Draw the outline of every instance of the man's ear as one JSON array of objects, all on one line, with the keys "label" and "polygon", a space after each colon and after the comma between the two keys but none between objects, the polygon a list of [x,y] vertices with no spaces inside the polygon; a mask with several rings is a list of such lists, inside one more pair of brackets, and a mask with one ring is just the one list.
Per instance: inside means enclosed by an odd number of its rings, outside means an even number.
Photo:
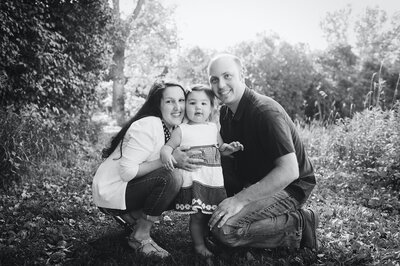
[{"label": "man's ear", "polygon": [[252,83],[250,79],[249,78],[245,78],[244,81],[245,85],[250,89],[252,89]]},{"label": "man's ear", "polygon": [[239,78],[241,82],[244,82],[244,73],[243,69],[240,69],[239,74]]},{"label": "man's ear", "polygon": [[240,78],[243,83],[244,83],[246,78],[245,79],[246,75],[246,69],[242,66],[240,70]]}]

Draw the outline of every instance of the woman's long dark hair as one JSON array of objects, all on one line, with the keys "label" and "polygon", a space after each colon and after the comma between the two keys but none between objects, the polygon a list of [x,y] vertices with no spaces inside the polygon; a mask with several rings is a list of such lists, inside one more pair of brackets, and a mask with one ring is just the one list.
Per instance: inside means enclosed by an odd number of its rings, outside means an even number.
[{"label": "woman's long dark hair", "polygon": [[162,115],[160,107],[162,96],[163,98],[163,93],[166,88],[176,86],[180,87],[185,96],[186,92],[182,85],[174,82],[166,82],[163,81],[159,82],[155,82],[152,86],[146,99],[143,105],[138,111],[122,128],[112,139],[110,146],[102,150],[102,158],[108,158],[114,151],[117,147],[121,141],[120,150],[120,159],[122,156],[122,143],[125,135],[132,123],[142,118],[150,116],[154,116],[158,117],[162,119]]}]

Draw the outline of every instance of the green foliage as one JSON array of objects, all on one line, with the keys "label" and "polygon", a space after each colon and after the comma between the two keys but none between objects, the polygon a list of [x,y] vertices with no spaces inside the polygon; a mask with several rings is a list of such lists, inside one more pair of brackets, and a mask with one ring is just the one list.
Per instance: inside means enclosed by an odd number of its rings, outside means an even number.
[{"label": "green foliage", "polygon": [[336,45],[342,46],[348,44],[349,20],[352,10],[348,5],[346,8],[340,9],[333,12],[327,12],[327,13],[323,20],[321,20],[320,25],[323,31],[325,39],[326,39],[329,45],[338,46]]},{"label": "green foliage", "polygon": [[176,73],[177,79],[182,81],[189,86],[200,83],[204,84],[208,84],[208,77],[207,68],[210,58],[210,53],[198,47],[194,47],[189,49],[183,50],[180,54],[178,59],[176,63],[177,68]]},{"label": "green foliage", "polygon": [[[264,249],[237,249],[232,257],[216,256],[216,265],[395,265],[400,259],[399,247],[400,243],[399,233],[400,193],[383,183],[372,183],[369,175],[365,175],[363,165],[371,165],[372,160],[368,162],[362,158],[361,153],[368,150],[367,144],[375,149],[380,149],[381,144],[391,151],[384,155],[387,165],[395,165],[394,159],[398,158],[399,146],[399,110],[385,111],[372,109],[355,116],[354,121],[347,120],[341,124],[328,126],[316,121],[299,128],[316,168],[317,185],[307,204],[318,211],[321,223],[317,231],[320,242],[320,248],[316,254],[308,250]],[[91,194],[91,182],[93,174],[100,162],[100,150],[111,137],[102,132],[96,145],[81,140],[80,150],[73,150],[73,157],[66,162],[65,156],[59,156],[58,161],[47,157],[35,165],[30,165],[29,173],[21,184],[12,186],[6,193],[0,193],[0,265],[43,265],[47,264],[78,265],[154,265],[154,261],[134,253],[126,243],[127,234],[112,218],[101,213],[93,204]],[[163,219],[152,228],[152,237],[172,254],[172,258],[156,265],[197,265],[198,261],[193,255],[192,245],[188,228],[188,215],[181,215],[171,212],[166,212],[171,219]],[[353,151],[359,146],[350,140],[356,138],[366,130],[365,137],[356,140],[362,146],[353,157],[360,161],[340,167],[336,161],[341,159],[337,152],[348,147],[336,148],[343,143],[351,143]],[[82,124],[76,124],[74,128],[81,127],[80,132],[100,132]],[[393,176],[399,176],[400,169],[392,166]],[[350,158],[349,151],[340,153]],[[354,165],[360,165],[355,172]],[[389,140],[382,140],[385,135]],[[391,141],[393,146],[387,145]]]},{"label": "green foliage", "polygon": [[354,31],[356,32],[357,44],[357,48],[363,61],[377,61],[392,64],[396,61],[399,61],[398,56],[394,55],[399,53],[400,49],[397,45],[400,41],[400,37],[398,36],[398,32],[400,25],[400,21],[398,15],[396,15],[390,19],[385,11],[376,7],[374,8],[366,8],[364,14],[355,22]]},{"label": "green foliage", "polygon": [[393,167],[399,167],[400,149],[400,118],[398,112],[398,108],[394,110],[383,111],[379,108],[373,108],[356,114],[352,119],[345,119],[342,125],[335,130],[335,139],[331,142],[332,146],[331,153],[341,166],[354,170],[380,169],[384,168],[389,169]]},{"label": "green foliage", "polygon": [[396,90],[398,90],[400,73],[396,72],[393,72],[388,68],[382,64],[377,64],[377,62],[365,61],[362,67],[362,72],[359,73],[358,84],[359,87],[370,88],[364,100],[363,105],[364,108],[369,108],[372,106],[379,106],[383,109],[388,109],[392,108],[396,101],[400,100],[400,95],[397,95]]},{"label": "green foliage", "polygon": [[[310,100],[315,102],[315,108],[307,110],[309,114],[317,114],[320,119],[326,119],[332,117],[332,113],[339,117],[350,117],[354,111],[360,111],[372,104],[376,105],[374,101],[381,99],[379,105],[383,108],[390,108],[397,98],[395,91],[397,87],[396,83],[398,79],[400,40],[398,33],[400,28],[400,16],[395,14],[392,18],[388,17],[385,11],[381,10],[377,7],[373,8],[367,8],[352,24],[350,20],[352,13],[351,7],[347,7],[327,14],[321,25],[329,45],[327,50],[318,54],[315,66],[322,77],[322,81],[317,90],[310,90]],[[355,45],[350,45],[348,35],[355,32],[356,40]],[[364,96],[369,97],[366,104]],[[324,97],[319,96],[322,91]]]},{"label": "green foliage", "polygon": [[394,189],[400,189],[400,164],[399,160],[400,156],[400,109],[398,104],[393,109],[385,111],[378,107],[367,109],[360,113],[356,113],[352,119],[348,118],[339,121],[335,124],[329,125],[325,127],[321,127],[318,123],[314,123],[306,129],[301,129],[302,132],[312,158],[317,161],[317,165],[322,165],[329,169],[341,169],[347,171],[361,173],[371,178],[370,182],[374,182],[387,185],[391,185]]},{"label": "green foliage", "polygon": [[[356,69],[358,61],[358,57],[354,53],[350,45],[345,44],[341,45],[331,46],[325,51],[319,54],[316,58],[316,62],[315,66],[321,76],[321,81],[317,89],[309,90],[308,107],[315,107],[314,117],[323,120],[331,119],[332,112],[340,117],[349,117],[355,111],[355,107],[358,107],[357,111],[363,110],[363,98],[359,95],[366,95],[368,91],[369,85],[356,86],[357,82],[357,76],[358,72]],[[312,104],[314,101],[315,105]]]},{"label": "green foliage", "polygon": [[326,39],[330,47],[349,45],[350,34],[353,33],[356,37],[354,49],[362,62],[367,61],[375,61],[390,65],[394,65],[400,63],[398,58],[400,38],[398,34],[400,27],[400,18],[399,14],[394,14],[391,18],[387,15],[386,11],[382,10],[378,7],[367,7],[362,14],[358,14],[356,21],[351,21],[351,18],[356,16],[348,5],[346,8],[327,13],[325,17],[320,23]]},{"label": "green foliage", "polygon": [[[98,143],[93,150],[93,144],[83,143],[83,152],[77,152],[68,167],[61,162],[45,160],[37,165],[27,180],[20,185],[14,186],[6,193],[0,193],[0,261],[1,265],[51,264],[74,265],[96,265],[100,264],[115,265],[152,265],[156,263],[152,260],[135,254],[126,243],[127,234],[112,218],[101,213],[93,204],[91,194],[91,182],[93,174],[100,161],[100,150],[105,143]],[[324,162],[317,159],[329,153],[329,143],[337,132],[316,124],[301,128],[302,137],[312,149],[310,153],[316,167],[318,184],[312,195],[308,204],[318,211],[321,223],[317,231],[320,242],[320,248],[316,254],[308,250],[264,249],[237,249],[232,257],[216,257],[217,265],[390,265],[395,265],[400,258],[399,247],[399,214],[400,208],[399,195],[386,186],[379,187],[371,186],[360,172],[348,173],[346,169],[339,169],[328,162],[335,157],[328,157]],[[156,265],[197,265],[198,261],[193,255],[192,245],[188,228],[188,215],[181,215],[171,212],[166,212],[171,219],[163,219],[152,228],[152,237],[172,254],[172,258]],[[108,136],[100,139],[104,141],[110,140]],[[352,131],[346,132],[353,136]]]},{"label": "green foliage", "polygon": [[69,112],[81,108],[89,107],[95,99],[94,88],[99,81],[99,76],[105,67],[107,44],[104,34],[109,17],[108,1],[49,1],[45,0],[31,1],[26,0],[18,1],[5,0],[0,2],[0,21],[1,25],[0,33],[3,37],[0,42],[0,84],[2,88],[0,94],[0,106],[4,111],[7,106],[12,106],[14,110],[18,110],[27,104],[33,103],[42,108],[46,107],[51,109],[55,108]]},{"label": "green foliage", "polygon": [[128,78],[125,88],[138,96],[143,96],[147,95],[149,88],[149,84],[153,83],[155,79],[170,76],[172,70],[173,60],[178,44],[177,28],[173,18],[173,14],[174,10],[166,8],[158,1],[146,1],[142,11],[138,18],[129,25],[131,32],[127,39],[126,60],[126,74]]},{"label": "green foliage", "polygon": [[[1,186],[8,188],[0,194],[0,265],[52,264],[91,265],[152,264],[150,260],[136,255],[125,243],[125,235],[112,219],[99,212],[92,202],[90,186],[93,174],[100,161],[100,150],[105,143],[94,144],[97,140],[98,126],[91,123],[87,109],[94,100],[92,90],[97,82],[104,64],[105,36],[103,31],[109,18],[108,1],[0,1],[1,40],[0,45],[0,152]],[[254,42],[236,47],[237,54],[244,59],[255,88],[281,102],[290,113],[300,115],[305,99],[310,109],[309,117],[332,117],[331,112],[342,108],[337,103],[358,104],[366,99],[367,109],[359,113],[348,112],[351,118],[331,119],[337,124],[330,124],[323,121],[312,121],[299,127],[316,170],[318,183],[308,203],[320,213],[321,225],[318,231],[322,246],[316,255],[304,250],[258,250],[249,255],[245,252],[239,252],[230,258],[218,258],[218,265],[396,265],[400,259],[399,247],[400,179],[400,107],[387,104],[398,99],[398,33],[398,16],[383,38],[375,34],[381,26],[371,27],[372,35],[363,32],[371,59],[354,53],[357,49],[346,45],[336,46],[321,54],[317,63],[302,46],[291,46],[275,36],[261,36]],[[163,12],[158,12],[159,4],[151,1],[147,7],[149,13],[138,20],[128,48],[133,55],[128,58],[131,94],[146,95],[146,87],[153,78],[168,72],[197,80],[202,79],[207,53],[199,49],[190,50],[176,61],[184,67],[175,71],[169,51],[176,46],[176,33]],[[187,217],[169,213],[172,222],[161,221],[152,232],[152,236],[173,255],[173,260],[163,261],[162,265],[194,265]],[[371,18],[358,29],[365,32],[371,24],[385,21]],[[65,114],[72,109],[80,110],[83,114]],[[344,32],[338,32],[337,39],[346,40]],[[194,64],[195,76],[189,69],[188,64]],[[379,13],[370,12],[376,18],[383,18]],[[145,34],[147,39],[143,42],[138,41]],[[21,179],[21,183],[11,182],[17,178]],[[382,65],[381,55],[387,60]]]},{"label": "green foliage", "polygon": [[243,43],[237,46],[234,53],[243,59],[248,73],[247,73],[254,89],[265,95],[270,96],[276,100],[284,107],[291,117],[302,116],[304,105],[305,92],[311,87],[316,87],[317,74],[313,67],[311,59],[308,55],[306,47],[301,45],[293,46],[282,40],[277,35],[267,36],[264,34],[260,34],[256,41]]},{"label": "green foliage", "polygon": [[338,169],[321,169],[317,172],[318,184],[309,203],[319,212],[322,224],[318,231],[322,247],[318,255],[320,259],[320,265],[396,265],[400,258],[399,245],[399,225],[398,221],[400,208],[399,193],[385,186],[379,187],[373,186],[357,173],[350,174]]},{"label": "green foliage", "polygon": [[99,129],[97,126],[90,122],[90,118],[86,114],[76,115],[56,115],[49,109],[39,111],[37,105],[31,105],[21,110],[19,115],[10,110],[4,111],[0,110],[0,121],[2,125],[0,129],[0,168],[2,169],[0,179],[0,187],[6,188],[15,180],[20,180],[21,177],[31,174],[29,170],[37,166],[43,161],[52,160],[58,161],[63,165],[67,167],[72,166],[75,156],[88,146],[88,143],[96,142]]},{"label": "green foliage", "polygon": [[[144,98],[147,94],[149,89],[149,84],[153,83],[155,79],[165,77],[171,70],[172,55],[177,47],[177,31],[176,26],[172,18],[173,10],[165,8],[159,1],[137,1],[134,12],[124,19],[122,19],[114,7],[114,14],[112,23],[108,31],[113,47],[113,63],[110,67],[105,80],[113,80],[112,97],[111,99],[113,115],[117,120],[117,122],[120,126],[125,120],[127,115],[134,112],[137,107],[131,108],[135,103],[135,98],[139,96]],[[113,5],[117,5],[119,1],[115,1]]]}]

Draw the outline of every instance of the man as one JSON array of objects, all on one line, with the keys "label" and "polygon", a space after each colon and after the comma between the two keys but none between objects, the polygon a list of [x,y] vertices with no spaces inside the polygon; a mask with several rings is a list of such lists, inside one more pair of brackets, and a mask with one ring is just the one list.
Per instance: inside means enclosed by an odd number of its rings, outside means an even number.
[{"label": "man", "polygon": [[229,246],[239,246],[269,248],[284,247],[294,248],[305,247],[317,250],[316,228],[318,224],[318,217],[314,211],[301,208],[309,196],[316,183],[312,165],[308,158],[303,145],[292,121],[283,108],[275,101],[269,97],[258,94],[246,87],[244,79],[244,69],[239,58],[229,54],[222,54],[212,59],[208,65],[209,81],[215,94],[223,103],[220,113],[221,135],[225,142],[239,141],[243,144],[244,150],[236,153],[230,158],[224,158],[222,162],[224,173],[224,181],[227,192],[228,198],[221,202],[211,217],[209,222],[213,235],[220,241]]}]

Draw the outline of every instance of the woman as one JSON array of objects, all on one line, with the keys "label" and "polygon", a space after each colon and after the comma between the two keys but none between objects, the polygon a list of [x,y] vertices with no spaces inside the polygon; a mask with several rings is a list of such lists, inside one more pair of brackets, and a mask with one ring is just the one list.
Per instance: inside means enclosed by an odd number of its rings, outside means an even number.
[{"label": "woman", "polygon": [[[176,83],[167,83],[161,82],[153,85],[144,104],[137,113],[120,131],[113,139],[109,148],[103,150],[103,158],[106,158],[99,167],[95,175],[92,186],[94,203],[102,209],[124,210],[125,219],[137,220],[135,228],[129,237],[128,244],[137,251],[145,255],[153,255],[163,258],[169,256],[168,252],[156,244],[150,236],[150,231],[153,224],[163,212],[167,210],[182,186],[182,178],[163,168],[160,158],[160,149],[168,141],[172,129],[181,123],[185,112],[185,92],[182,86]],[[192,155],[178,150],[174,155],[177,159],[179,168],[192,169],[198,167],[194,165],[198,160],[187,158]]]}]

